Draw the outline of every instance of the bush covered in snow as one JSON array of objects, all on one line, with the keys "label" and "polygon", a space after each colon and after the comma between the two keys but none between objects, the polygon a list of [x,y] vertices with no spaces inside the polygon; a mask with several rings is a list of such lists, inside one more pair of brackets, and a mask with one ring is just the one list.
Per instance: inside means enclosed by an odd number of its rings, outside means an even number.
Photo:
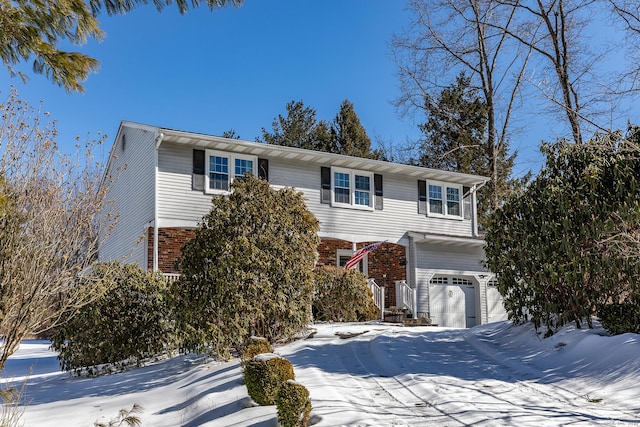
[{"label": "bush covered in snow", "polygon": [[256,355],[266,353],[271,353],[272,349],[269,342],[266,338],[251,336],[247,341],[241,355],[242,363],[245,364],[250,360],[252,360]]},{"label": "bush covered in snow", "polygon": [[245,384],[249,395],[255,402],[261,405],[271,405],[275,404],[279,389],[285,381],[294,379],[294,374],[293,367],[290,361],[277,355],[270,353],[257,355],[253,360],[247,362],[245,366],[244,373]]},{"label": "bush covered in snow", "polygon": [[63,370],[68,370],[104,364],[138,364],[144,359],[163,353],[173,342],[173,333],[170,308],[166,298],[167,286],[166,281],[160,273],[149,272],[134,264],[120,265],[108,264],[95,264],[90,278],[95,284],[93,291],[97,288],[102,290],[101,296],[91,304],[84,306],[76,311],[67,310],[68,321],[56,330],[52,339],[52,346],[57,352]]},{"label": "bush covered in snow", "polygon": [[322,267],[314,270],[313,314],[315,320],[326,321],[341,321],[345,322],[374,320],[380,317],[379,309],[375,306],[372,293],[367,284],[366,277],[360,272],[354,269],[349,270],[339,267]]},{"label": "bush covered in snow", "polygon": [[276,403],[279,423],[283,427],[307,427],[312,407],[309,397],[309,392],[306,387],[292,380],[288,380],[282,384],[279,391],[276,399]]}]

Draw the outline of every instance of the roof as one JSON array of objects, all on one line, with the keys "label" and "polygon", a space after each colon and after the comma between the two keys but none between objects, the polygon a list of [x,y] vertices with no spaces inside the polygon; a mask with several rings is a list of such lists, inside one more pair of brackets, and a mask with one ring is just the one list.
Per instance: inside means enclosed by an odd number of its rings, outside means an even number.
[{"label": "roof", "polygon": [[[163,142],[168,142],[206,149],[211,149],[246,154],[270,158],[279,158],[296,161],[370,171],[378,173],[407,175],[419,178],[451,182],[471,186],[486,183],[490,178],[481,176],[441,170],[384,161],[348,156],[339,154],[316,151],[299,148],[274,145],[237,139],[232,139],[204,134],[177,130],[166,128],[155,128]],[[128,127],[149,129],[149,126],[130,122],[122,122],[121,127]]]}]

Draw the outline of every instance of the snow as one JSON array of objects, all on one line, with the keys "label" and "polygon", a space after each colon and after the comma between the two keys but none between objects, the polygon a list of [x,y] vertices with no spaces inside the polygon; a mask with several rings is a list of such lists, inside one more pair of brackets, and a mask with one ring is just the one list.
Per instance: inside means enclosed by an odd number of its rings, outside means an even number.
[{"label": "snow", "polygon": [[[620,426],[640,424],[640,341],[635,333],[609,337],[598,325],[593,329],[566,327],[550,338],[542,339],[530,325],[516,326],[500,322],[468,329],[451,329],[432,327],[404,327],[376,322],[364,324],[312,324],[316,332],[311,338],[275,347],[275,352],[293,362],[297,382],[308,387],[313,408],[311,420],[319,426],[501,426]],[[22,420],[26,426],[88,426],[99,420],[103,422],[116,417],[120,409],[130,409],[135,402],[144,408],[140,417],[144,426],[277,426],[276,406],[253,406],[243,384],[239,361],[213,362],[194,356],[182,356],[125,372],[94,378],[79,378],[60,372],[58,364],[46,341],[24,341],[3,372],[5,382],[18,387],[27,379],[26,405]]]}]

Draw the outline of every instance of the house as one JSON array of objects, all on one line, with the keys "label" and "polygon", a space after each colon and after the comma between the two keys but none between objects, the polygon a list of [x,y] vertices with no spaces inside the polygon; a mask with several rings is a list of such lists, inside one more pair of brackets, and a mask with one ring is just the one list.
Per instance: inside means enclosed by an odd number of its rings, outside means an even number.
[{"label": "house", "polygon": [[249,171],[269,181],[273,187],[291,186],[302,192],[308,207],[320,222],[319,265],[342,265],[357,250],[372,242],[385,241],[382,245],[363,259],[359,267],[369,278],[373,289],[384,290],[384,307],[399,307],[415,318],[429,317],[440,326],[468,327],[506,318],[493,274],[484,267],[484,242],[477,231],[476,191],[488,181],[484,177],[341,155],[218,137],[128,122],[122,122],[109,157],[104,183],[119,215],[118,221],[98,252],[100,261],[119,260],[137,263],[150,270],[159,270],[169,277],[179,275],[175,262],[179,258],[182,245],[191,238],[201,218],[209,211],[212,197],[226,193],[233,178]]}]

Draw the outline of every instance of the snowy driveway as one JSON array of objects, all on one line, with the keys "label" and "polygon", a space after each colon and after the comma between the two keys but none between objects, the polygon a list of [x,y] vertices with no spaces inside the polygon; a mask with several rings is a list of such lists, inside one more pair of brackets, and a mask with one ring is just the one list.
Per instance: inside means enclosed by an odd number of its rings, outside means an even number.
[{"label": "snowy driveway", "polygon": [[[424,328],[395,328],[353,325],[350,332],[368,332],[348,339],[336,337],[333,326],[324,325],[312,340],[295,343],[282,348],[281,353],[294,363],[297,380],[310,388],[315,414],[321,417],[319,425],[496,426],[545,426],[640,425],[638,391],[626,388],[637,388],[640,382],[637,375],[621,375],[617,369],[619,383],[599,367],[605,364],[591,363],[596,354],[585,353],[583,358],[575,358],[568,347],[582,345],[585,351],[597,351],[599,342],[617,337],[579,336],[583,331],[571,331],[571,341],[561,341],[561,336],[539,341],[532,331],[509,327],[506,323],[498,327],[475,328],[471,330],[439,330]],[[611,397],[602,387],[608,387],[618,395]],[[584,338],[598,338],[584,346]],[[343,325],[334,328],[349,333]],[[529,339],[520,336],[524,331]]]},{"label": "snowy driveway", "polygon": [[[549,339],[540,339],[529,326],[512,327],[506,321],[465,330],[421,327],[412,328],[381,324],[318,324],[314,337],[277,347],[275,351],[292,361],[297,380],[309,389],[313,406],[312,416],[317,426],[459,426],[640,426],[640,335],[628,334],[612,337],[605,336],[601,328],[592,330],[567,327]],[[204,363],[190,354],[121,373],[93,378],[73,378],[59,371],[58,363],[46,342],[25,342],[8,363],[3,374],[19,387],[27,377],[26,406],[23,421],[26,426],[87,426],[98,420],[105,421],[135,403],[145,408],[141,418],[143,427],[274,427],[277,421],[276,406],[251,407],[238,361]]]}]

